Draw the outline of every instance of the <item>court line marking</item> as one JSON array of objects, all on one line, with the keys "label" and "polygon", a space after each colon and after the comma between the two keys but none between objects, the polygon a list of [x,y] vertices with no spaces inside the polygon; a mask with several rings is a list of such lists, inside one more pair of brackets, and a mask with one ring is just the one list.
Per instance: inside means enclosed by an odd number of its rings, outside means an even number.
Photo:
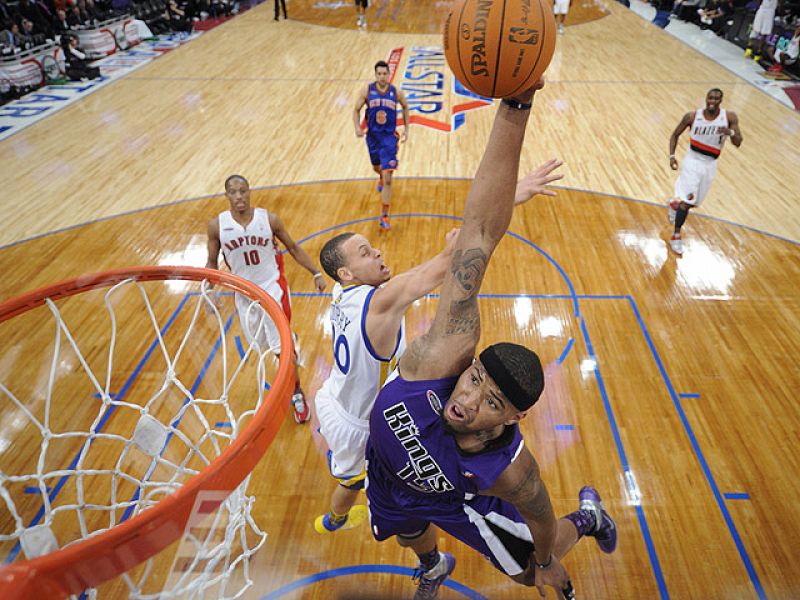
[{"label": "court line marking", "polygon": [[[414,574],[415,569],[400,566],[372,564],[370,565],[356,565],[334,569],[317,573],[292,582],[260,598],[260,600],[276,600],[289,593],[324,580],[357,574],[370,573],[380,573],[410,576]],[[488,600],[488,598],[460,583],[447,578],[442,585],[473,600]]]},{"label": "court line marking", "polygon": [[558,359],[556,364],[562,364],[566,358],[572,348],[574,344],[574,338],[570,337],[564,349]]},{"label": "court line marking", "polygon": [[681,393],[677,395],[681,398],[689,398],[696,399],[701,397],[702,396],[698,393]]},{"label": "court line marking", "polygon": [[750,497],[748,493],[740,492],[742,493],[736,492],[730,492],[723,494],[724,498],[728,500],[750,500]]},{"label": "court line marking", "polygon": [[[61,233],[84,226],[103,222],[113,219],[190,202],[208,200],[214,198],[224,198],[224,193],[215,193],[172,201],[122,212],[37,234],[24,239],[0,245],[0,251],[18,245],[52,235]],[[744,229],[765,236],[796,245],[800,245],[800,240],[796,240],[750,226],[699,212],[694,212],[693,217],[706,219]],[[653,206],[664,209],[665,203],[577,187],[550,185],[552,189],[557,190],[561,189],[621,200],[630,201]],[[314,180],[289,184],[278,184],[263,186],[251,187],[251,191],[259,191],[300,186],[363,181],[374,182],[375,178],[370,177],[342,179]],[[396,176],[397,180],[467,181],[472,181],[470,177],[452,177],[422,176],[404,177]],[[411,212],[406,214],[391,215],[393,219],[411,216]],[[378,216],[363,220],[379,220]]]}]

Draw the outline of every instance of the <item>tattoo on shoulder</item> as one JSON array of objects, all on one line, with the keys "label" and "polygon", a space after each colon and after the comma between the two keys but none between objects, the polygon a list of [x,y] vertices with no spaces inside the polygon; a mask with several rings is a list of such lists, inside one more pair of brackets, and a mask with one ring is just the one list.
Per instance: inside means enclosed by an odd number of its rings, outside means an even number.
[{"label": "tattoo on shoulder", "polygon": [[525,515],[537,520],[546,516],[553,511],[549,495],[543,481],[540,479],[538,466],[534,462],[516,486],[504,496]]}]

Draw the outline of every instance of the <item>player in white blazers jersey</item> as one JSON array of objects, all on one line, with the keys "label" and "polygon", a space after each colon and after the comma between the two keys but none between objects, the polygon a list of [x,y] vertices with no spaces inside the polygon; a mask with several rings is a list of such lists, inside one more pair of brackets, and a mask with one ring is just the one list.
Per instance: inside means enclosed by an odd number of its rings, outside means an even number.
[{"label": "player in white blazers jersey", "polygon": [[[357,526],[367,518],[366,505],[354,505],[359,491],[364,488],[366,442],[369,434],[369,417],[378,391],[405,349],[404,314],[411,304],[440,285],[450,264],[457,231],[453,229],[447,236],[445,249],[430,260],[395,277],[384,263],[380,250],[373,248],[365,237],[359,234],[345,233],[335,236],[324,245],[320,254],[320,262],[326,273],[335,281],[330,312],[334,359],[330,375],[315,396],[315,411],[320,421],[320,433],[329,447],[328,457],[330,472],[339,483],[333,493],[329,512],[316,518],[315,529],[322,534]],[[522,204],[537,194],[552,196],[556,193],[545,186],[561,178],[561,174],[553,173],[563,162],[554,159],[543,164],[518,183],[514,204]]]},{"label": "player in white blazers jersey", "polygon": [[743,138],[739,128],[738,116],[734,113],[720,108],[724,93],[716,87],[707,92],[705,108],[686,113],[670,137],[670,166],[673,171],[679,169],[675,153],[679,136],[690,127],[690,147],[685,157],[675,184],[675,196],[668,204],[668,216],[670,223],[674,223],[674,230],[670,240],[670,247],[677,255],[682,255],[683,249],[681,230],[690,209],[701,205],[709,190],[716,172],[716,162],[728,137],[735,146],[740,147]]},{"label": "player in white blazers jersey", "polygon": [[[250,203],[250,190],[248,181],[240,175],[232,175],[225,181],[225,193],[231,208],[208,222],[208,255],[207,268],[217,269],[219,253],[223,253],[224,259],[233,273],[262,287],[283,309],[287,319],[291,320],[290,295],[283,269],[283,258],[278,242],[282,243],[292,257],[312,274],[317,291],[322,292],[327,286],[322,275],[306,252],[294,241],[278,215],[261,208],[253,208]],[[260,307],[237,293],[235,301],[242,329],[248,342],[255,344],[263,351],[269,348],[280,355],[280,341],[276,327]],[[310,414],[299,379],[295,354],[294,359],[295,389],[291,401],[297,423],[308,421]]]}]

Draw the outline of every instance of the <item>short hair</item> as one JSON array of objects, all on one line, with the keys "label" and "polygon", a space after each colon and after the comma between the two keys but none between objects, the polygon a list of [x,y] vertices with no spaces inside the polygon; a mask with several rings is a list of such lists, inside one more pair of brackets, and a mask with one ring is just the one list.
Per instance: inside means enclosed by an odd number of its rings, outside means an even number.
[{"label": "short hair", "polygon": [[708,89],[707,95],[713,92],[717,92],[722,96],[724,96],[724,92],[721,89],[717,88],[713,88],[709,90]]},{"label": "short hair", "polygon": [[387,62],[382,60],[376,62],[374,68],[374,72],[375,70],[376,72],[379,67],[384,67],[388,70],[389,70],[389,66]]},{"label": "short hair", "polygon": [[525,411],[534,405],[538,400],[544,388],[544,375],[540,360],[536,353],[523,346],[512,343],[499,343],[487,347],[480,355],[481,363],[503,393],[519,411]]},{"label": "short hair", "polygon": [[344,242],[354,236],[355,234],[351,232],[347,232],[338,235],[330,239],[325,244],[320,252],[320,263],[326,274],[335,281],[340,282],[337,272],[339,268],[346,266],[346,262],[341,247]]},{"label": "short hair", "polygon": [[227,192],[229,184],[230,183],[235,179],[241,179],[249,187],[249,183],[247,179],[243,176],[236,174],[232,174],[234,175],[231,175],[225,180],[224,187]]}]

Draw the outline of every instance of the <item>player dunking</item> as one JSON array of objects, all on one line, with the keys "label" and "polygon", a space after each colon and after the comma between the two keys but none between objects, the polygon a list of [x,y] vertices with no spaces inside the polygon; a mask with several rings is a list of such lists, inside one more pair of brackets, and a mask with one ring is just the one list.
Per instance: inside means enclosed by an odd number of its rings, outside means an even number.
[{"label": "player dunking", "polygon": [[370,434],[367,446],[367,492],[372,533],[379,542],[395,535],[401,546],[412,548],[419,558],[417,600],[435,598],[442,583],[456,567],[453,555],[438,552],[434,524],[478,551],[519,584],[536,585],[543,597],[545,584],[571,594],[569,577],[560,560],[582,535],[594,535],[604,553],[616,548],[616,529],[594,489],[586,486],[579,492],[580,509],[557,521],[538,466],[519,433],[518,423],[539,398],[545,381],[537,354],[519,345],[507,343],[489,346],[476,358],[474,354],[480,335],[478,293],[491,256],[510,223],[520,153],[534,93],[543,85],[540,81],[534,88],[500,104],[480,166],[467,197],[462,226],[430,331],[413,341],[394,372],[377,397],[370,420]]},{"label": "player dunking", "polygon": [[[283,257],[278,245],[279,240],[293,258],[313,275],[316,291],[323,292],[327,283],[308,255],[292,238],[278,215],[265,209],[251,207],[249,182],[241,175],[232,175],[225,180],[225,193],[230,205],[230,210],[223,212],[208,222],[208,253],[207,268],[217,269],[220,250],[232,273],[259,285],[281,306],[288,319],[292,319],[288,286],[283,271]],[[280,340],[277,328],[264,311],[243,296],[236,294],[235,301],[242,329],[249,343],[254,343],[262,351],[270,348],[280,355]],[[300,423],[308,421],[310,414],[299,379],[295,354],[294,359],[295,389],[291,401],[296,422]]]},{"label": "player dunking", "polygon": [[404,94],[389,82],[390,73],[388,64],[384,61],[380,61],[375,64],[374,71],[376,80],[360,91],[353,112],[356,137],[364,137],[365,133],[361,126],[361,110],[366,104],[366,118],[367,124],[366,141],[373,170],[379,175],[378,190],[381,194],[382,209],[379,224],[384,231],[390,229],[389,216],[392,188],[392,178],[397,166],[398,135],[396,131],[397,104],[402,105],[404,125],[400,141],[407,142],[409,129],[409,110]]},{"label": "player dunking", "polygon": [[[331,318],[334,358],[331,374],[316,395],[315,410],[320,422],[320,432],[329,447],[328,461],[330,472],[339,483],[332,494],[330,511],[315,520],[315,531],[323,534],[354,527],[362,523],[367,514],[366,506],[354,504],[364,484],[365,469],[364,456],[369,429],[369,418],[375,398],[386,377],[406,349],[404,315],[410,305],[440,285],[451,261],[455,229],[447,237],[448,243],[442,252],[425,263],[394,277],[383,261],[383,255],[362,234],[342,233],[325,243],[320,254],[320,262],[326,272],[335,282],[330,314]],[[518,183],[514,204],[523,204],[537,194],[554,196],[555,192],[546,187],[563,176],[553,172],[564,163],[554,159],[543,164]]]},{"label": "player dunking", "polygon": [[682,255],[683,249],[681,230],[690,209],[701,205],[707,194],[716,173],[716,162],[728,137],[735,146],[739,147],[743,140],[736,114],[720,108],[724,93],[716,87],[707,92],[705,107],[685,114],[671,135],[669,149],[670,166],[672,170],[678,170],[678,162],[675,154],[678,140],[683,131],[690,127],[690,147],[685,157],[675,184],[675,195],[668,205],[668,216],[670,223],[674,223],[674,231],[670,241],[670,247],[677,255]]}]

